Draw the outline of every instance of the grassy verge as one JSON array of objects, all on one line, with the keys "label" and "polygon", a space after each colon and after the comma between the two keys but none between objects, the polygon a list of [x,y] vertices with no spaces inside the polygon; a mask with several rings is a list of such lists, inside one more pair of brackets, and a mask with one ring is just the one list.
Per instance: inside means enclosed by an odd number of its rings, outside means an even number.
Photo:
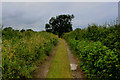
[{"label": "grassy verge", "polygon": [[51,64],[50,69],[48,73],[47,78],[72,78],[71,72],[70,69],[69,60],[68,56],[67,49],[62,39],[59,39],[59,43],[58,48],[56,52],[55,56]]}]

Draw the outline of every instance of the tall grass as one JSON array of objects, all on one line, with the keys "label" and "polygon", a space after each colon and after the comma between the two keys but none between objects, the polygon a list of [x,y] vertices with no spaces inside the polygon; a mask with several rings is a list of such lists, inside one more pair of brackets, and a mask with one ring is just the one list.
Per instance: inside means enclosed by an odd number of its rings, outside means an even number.
[{"label": "tall grass", "polygon": [[51,33],[43,32],[45,31],[39,32],[29,31],[19,32],[18,30],[14,30],[10,28],[7,28],[3,30],[3,37],[2,41],[3,39],[2,50],[2,64],[3,72],[2,70],[3,74],[2,72],[3,76],[3,79],[14,78],[32,78],[32,73],[36,68],[36,64],[37,66],[38,62],[42,60],[48,56],[49,56],[52,49],[57,43],[58,39],[57,36],[56,36]]}]

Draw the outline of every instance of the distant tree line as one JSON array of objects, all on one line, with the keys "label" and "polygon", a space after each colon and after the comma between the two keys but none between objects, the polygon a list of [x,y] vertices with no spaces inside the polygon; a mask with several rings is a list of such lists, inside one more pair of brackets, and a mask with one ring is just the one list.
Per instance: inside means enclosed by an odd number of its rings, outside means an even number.
[{"label": "distant tree line", "polygon": [[[6,37],[5,38],[6,39],[10,39],[15,37],[19,37],[20,38],[24,36],[20,35],[20,33],[25,33],[24,37],[25,36],[31,36],[30,33],[32,32],[36,32],[31,29],[23,30],[25,29],[19,30],[15,30],[11,27],[7,27],[3,29],[2,32],[2,37]],[[3,39],[4,39],[4,38],[3,38]]]}]

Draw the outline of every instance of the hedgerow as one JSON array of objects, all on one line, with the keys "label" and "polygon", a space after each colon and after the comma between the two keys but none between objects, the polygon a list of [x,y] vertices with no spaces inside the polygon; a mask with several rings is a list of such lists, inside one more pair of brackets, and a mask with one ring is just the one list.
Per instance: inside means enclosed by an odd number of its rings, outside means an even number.
[{"label": "hedgerow", "polygon": [[98,79],[102,79],[113,80],[120,79],[120,46],[120,25],[116,25],[110,26],[108,28],[104,26],[98,26],[94,25],[90,26],[89,24],[89,27],[85,29],[79,29],[79,28],[71,32],[67,33],[62,36],[68,43],[70,45],[71,49],[75,55],[79,58],[80,62],[80,66],[82,69],[82,70],[86,72],[88,78],[95,80]]},{"label": "hedgerow", "polygon": [[51,51],[56,44],[57,44],[58,38],[54,35],[51,33],[43,32],[45,31],[39,32],[29,31],[19,32],[19,31],[8,28],[3,30],[2,47],[2,69],[3,67],[2,75],[3,79],[14,78],[32,78],[32,74],[35,69],[36,69],[38,62],[43,60],[48,56],[50,55]]}]

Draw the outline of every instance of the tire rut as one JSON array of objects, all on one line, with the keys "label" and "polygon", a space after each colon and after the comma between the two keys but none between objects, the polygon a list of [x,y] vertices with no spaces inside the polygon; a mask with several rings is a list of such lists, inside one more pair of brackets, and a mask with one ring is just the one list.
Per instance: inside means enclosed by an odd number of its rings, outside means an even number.
[{"label": "tire rut", "polygon": [[58,42],[51,55],[46,59],[45,60],[45,61],[40,64],[37,68],[33,74],[33,78],[46,78],[47,75],[52,61],[54,58],[54,56],[58,47],[59,43],[59,39]]},{"label": "tire rut", "polygon": [[69,51],[69,47],[68,44],[64,41],[66,40],[63,40],[67,48],[68,53],[69,57],[70,64],[76,64],[77,65],[77,69],[76,70],[72,70],[72,74],[73,78],[81,78],[85,80],[88,80],[86,78],[86,74],[81,70],[80,66],[80,62],[78,58],[72,54],[71,53],[70,49]]}]

